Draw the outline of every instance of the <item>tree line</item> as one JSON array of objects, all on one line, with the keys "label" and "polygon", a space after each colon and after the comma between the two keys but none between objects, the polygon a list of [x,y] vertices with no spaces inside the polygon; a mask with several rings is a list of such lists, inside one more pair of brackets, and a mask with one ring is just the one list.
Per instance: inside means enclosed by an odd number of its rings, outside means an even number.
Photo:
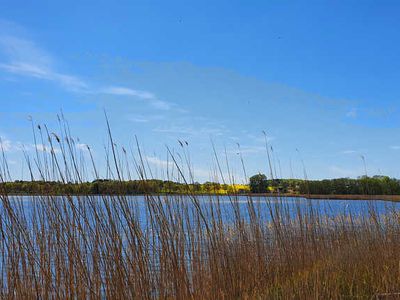
[{"label": "tree line", "polygon": [[139,194],[216,194],[239,194],[256,193],[309,194],[368,195],[400,195],[400,180],[384,176],[362,177],[355,179],[346,178],[317,180],[285,179],[269,179],[263,174],[257,174],[249,178],[249,184],[223,184],[212,182],[186,184],[177,182],[154,179],[143,180],[120,181],[103,179],[95,180],[91,182],[75,183],[66,183],[54,181],[24,181],[4,182],[0,183],[0,193],[6,194],[49,195],[90,195],[113,194],[138,195]]},{"label": "tree line", "polygon": [[99,179],[91,182],[75,183],[66,183],[54,181],[22,181],[6,182],[0,183],[0,192],[7,194],[46,195],[85,195],[118,194],[122,195],[155,194],[187,194],[191,193],[198,194],[222,194],[245,193],[249,192],[248,185],[231,185],[212,182],[186,184],[177,182],[159,180],[155,179],[122,181],[103,179]]},{"label": "tree line", "polygon": [[281,179],[268,180],[264,174],[256,174],[250,178],[250,183],[249,183],[251,192],[256,193],[275,192],[299,194],[316,194],[327,195],[331,194],[344,195],[396,195],[400,194],[400,180],[386,176],[363,176],[356,179],[345,178],[318,180]]}]

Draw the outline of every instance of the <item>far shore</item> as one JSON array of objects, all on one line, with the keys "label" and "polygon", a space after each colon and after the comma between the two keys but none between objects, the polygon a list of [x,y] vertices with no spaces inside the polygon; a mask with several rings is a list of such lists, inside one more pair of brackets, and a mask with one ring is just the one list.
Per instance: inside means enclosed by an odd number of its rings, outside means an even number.
[{"label": "far shore", "polygon": [[[305,194],[283,193],[246,193],[228,194],[206,193],[193,194],[196,196],[235,196],[258,197],[290,197],[311,199],[330,200],[378,200],[385,201],[400,202],[400,195],[373,195],[351,194]],[[13,193],[8,193],[7,196],[112,196],[108,194],[91,194],[87,195],[81,194],[60,195],[54,194],[47,195],[39,194]],[[191,195],[189,194],[175,194],[155,193],[153,194],[148,194],[153,196],[160,195]],[[130,194],[126,196],[144,196],[144,194]]]},{"label": "far shore", "polygon": [[400,195],[371,195],[349,194],[296,194],[284,193],[280,194],[265,193],[261,194],[248,194],[251,196],[258,196],[281,197],[296,197],[310,199],[314,199],[335,200],[378,200],[398,202],[400,201]]}]

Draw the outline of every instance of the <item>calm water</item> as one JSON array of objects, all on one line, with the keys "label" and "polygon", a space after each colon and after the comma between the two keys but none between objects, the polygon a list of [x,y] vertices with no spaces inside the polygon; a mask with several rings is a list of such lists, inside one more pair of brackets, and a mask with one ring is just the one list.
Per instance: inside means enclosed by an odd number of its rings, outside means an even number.
[{"label": "calm water", "polygon": [[[94,221],[90,205],[96,205],[96,212],[103,210],[104,214],[100,218],[103,224],[107,224],[106,204],[112,208],[113,219],[118,221],[118,229],[122,237],[127,220],[121,211],[122,206],[130,211],[129,217],[133,217],[145,231],[150,233],[152,229],[147,222],[149,221],[149,203],[154,204],[152,212],[157,211],[166,214],[168,221],[167,226],[174,224],[176,215],[184,213],[191,221],[196,217],[196,204],[187,196],[179,196],[157,197],[157,201],[153,201],[145,196],[132,196],[120,197],[120,202],[117,197],[88,196],[90,197],[73,197],[67,206],[68,215],[72,215],[71,204],[76,207],[74,216],[80,216],[84,215],[89,224],[82,222],[86,228]],[[271,220],[271,214],[278,212],[282,215],[293,217],[298,213],[305,214],[315,213],[332,218],[339,215],[363,215],[368,216],[371,210],[379,214],[387,212],[400,211],[400,203],[380,201],[352,200],[310,200],[303,198],[297,198],[285,197],[279,198],[253,197],[251,203],[260,219],[267,222]],[[235,206],[243,219],[249,220],[249,198],[245,196],[234,197],[222,196],[200,196],[196,198],[206,220],[211,220],[219,210],[224,224],[229,225],[235,218]],[[67,201],[67,197],[18,196],[9,198],[12,206],[19,216],[23,216],[26,221],[21,224],[30,233],[32,228],[32,216],[35,209],[39,207],[40,216],[43,212],[42,208],[51,211],[50,215],[57,210],[63,211],[63,204]],[[44,229],[52,230],[51,224],[39,217]],[[4,203],[0,200],[0,221],[4,219]],[[155,235],[150,253],[157,250],[158,239]],[[151,267],[158,271],[158,264],[156,260]],[[8,256],[7,249],[2,252],[3,257]],[[0,271],[4,268],[0,259]],[[64,219],[66,213],[62,213]],[[123,239],[123,243],[128,242]]]},{"label": "calm water", "polygon": [[[279,211],[287,215],[293,216],[299,212],[306,213],[312,211],[331,217],[343,214],[363,215],[372,210],[380,214],[390,211],[396,210],[400,210],[400,203],[377,200],[323,200],[288,197],[273,198],[269,197],[252,197],[252,206],[259,215],[267,220],[270,219],[271,212]],[[245,196],[229,197],[231,196],[197,196],[198,203],[207,218],[211,218],[212,213],[216,212],[218,207],[224,221],[229,222],[233,220],[235,215],[234,206],[244,219],[248,219],[249,203],[249,197]],[[65,197],[52,197],[52,198],[37,196],[20,196],[16,197],[10,197],[12,203],[29,218],[32,212],[35,203],[43,203],[43,201],[55,201],[60,204]],[[195,210],[195,205],[189,196],[158,196],[156,201],[165,212],[168,202],[171,208],[182,211],[182,209],[193,213]],[[147,218],[149,198],[145,196],[125,196],[121,198],[128,204],[129,209],[135,216],[144,226]],[[88,207],[89,199],[99,207],[105,208],[105,203],[113,204],[118,203],[115,197],[110,197],[90,196],[90,198],[84,197],[73,197],[73,203],[78,207],[84,203]],[[0,214],[4,213],[3,204],[0,204]],[[118,212],[118,204],[115,211]]]}]

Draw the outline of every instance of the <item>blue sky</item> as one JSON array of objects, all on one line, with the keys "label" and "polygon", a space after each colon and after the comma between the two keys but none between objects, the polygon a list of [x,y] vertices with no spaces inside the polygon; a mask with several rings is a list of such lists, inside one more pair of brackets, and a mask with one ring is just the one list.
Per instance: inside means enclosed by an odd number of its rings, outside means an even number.
[{"label": "blue sky", "polygon": [[239,142],[248,173],[268,172],[263,130],[267,132],[278,174],[284,177],[303,177],[301,158],[305,164],[309,178],[357,177],[365,172],[360,155],[365,156],[368,175],[383,174],[400,178],[397,161],[400,157],[400,88],[398,83],[400,72],[400,41],[397,36],[400,28],[400,3],[396,1],[203,1],[196,2],[182,1],[76,1],[0,1],[0,134],[14,179],[26,178],[21,145],[33,153],[29,116],[57,131],[57,114],[62,110],[70,123],[74,138],[79,136],[80,144],[92,145],[97,164],[104,165],[104,145],[107,138],[103,110],[107,110],[116,142],[127,147],[132,146],[135,134],[139,138],[150,164],[159,171],[166,163],[166,145],[181,152],[178,140],[186,140],[197,179],[201,181],[211,179],[214,168],[211,140],[215,143],[218,154],[224,156],[225,149],[238,181],[243,180],[237,148]]}]

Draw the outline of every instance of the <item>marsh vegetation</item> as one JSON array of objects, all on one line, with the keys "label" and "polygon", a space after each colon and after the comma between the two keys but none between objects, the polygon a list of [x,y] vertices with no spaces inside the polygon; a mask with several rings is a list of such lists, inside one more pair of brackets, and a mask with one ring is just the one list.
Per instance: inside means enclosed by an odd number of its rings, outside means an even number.
[{"label": "marsh vegetation", "polygon": [[[101,195],[82,194],[57,196],[48,189],[38,197],[13,196],[3,187],[0,193],[1,204],[0,213],[0,298],[5,299],[252,299],[368,298],[385,294],[395,295],[400,289],[400,216],[396,206],[389,205],[380,210],[372,202],[365,202],[362,211],[344,209],[331,215],[318,206],[318,202],[306,200],[287,202],[282,198],[254,197],[232,195],[226,196],[200,196],[191,191],[192,178],[189,164],[179,164],[174,153],[169,152],[172,163],[166,173],[175,174],[173,180],[181,183],[186,189],[186,195],[153,194],[144,190],[142,204],[123,194]],[[91,170],[98,180],[96,165],[88,147],[88,163],[79,157],[66,124],[60,121],[63,126],[60,134],[53,134],[42,128],[37,128],[48,142],[48,150],[25,158],[32,178],[44,181],[84,182],[83,170]],[[129,158],[126,150],[115,145],[109,128],[109,144],[107,166],[111,179],[121,184],[134,173],[143,183],[152,177],[139,145]],[[3,182],[9,180],[7,160],[3,154],[1,177]],[[230,213],[227,219],[225,211],[228,205]],[[217,170],[220,165],[216,156]]]}]

